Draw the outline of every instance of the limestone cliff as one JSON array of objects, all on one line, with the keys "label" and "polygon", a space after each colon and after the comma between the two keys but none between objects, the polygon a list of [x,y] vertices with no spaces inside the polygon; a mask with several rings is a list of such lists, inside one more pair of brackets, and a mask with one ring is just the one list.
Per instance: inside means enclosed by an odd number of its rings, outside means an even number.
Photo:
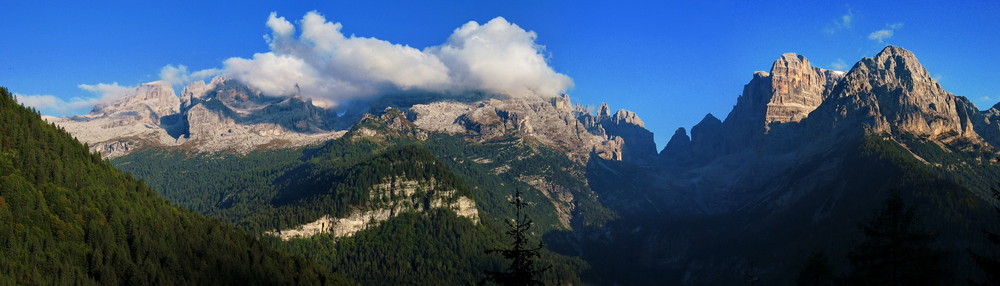
[{"label": "limestone cliff", "polygon": [[464,135],[477,142],[483,142],[521,138],[540,143],[552,148],[565,152],[571,157],[580,160],[586,160],[592,154],[607,160],[642,161],[656,154],[652,133],[645,129],[642,120],[634,113],[624,110],[618,111],[612,116],[607,105],[602,105],[602,110],[595,116],[580,108],[573,108],[568,95],[552,99],[529,98],[503,99],[491,99],[473,103],[464,103],[448,101],[414,105],[408,109],[413,122],[421,128],[430,131]]},{"label": "limestone cliff", "polygon": [[751,81],[747,84],[732,111],[724,121],[726,136],[731,141],[726,144],[729,150],[744,148],[754,144],[762,135],[785,123],[797,123],[807,117],[832,93],[833,89],[844,76],[843,72],[832,71],[813,67],[805,57],[791,53],[786,53],[773,63],[770,72],[755,72]]},{"label": "limestone cliff", "polygon": [[216,77],[208,84],[196,82],[183,89],[179,98],[168,84],[161,82],[154,82],[141,85],[111,104],[99,106],[87,115],[64,118],[45,117],[49,121],[61,126],[82,141],[90,144],[91,148],[109,157],[117,157],[148,146],[179,148],[205,152],[217,152],[222,151],[245,152],[263,148],[291,147],[317,143],[339,137],[344,131],[335,131],[328,127],[329,117],[326,110],[313,105],[311,101],[300,97],[269,97],[251,86],[223,77]]},{"label": "limestone cliff", "polygon": [[971,142],[982,142],[973,121],[979,113],[971,103],[943,90],[918,61],[912,52],[890,45],[874,57],[862,59],[851,69],[825,102],[806,121],[803,133],[829,136],[846,137],[857,134],[886,134],[894,136],[908,134],[941,142],[960,140]]}]

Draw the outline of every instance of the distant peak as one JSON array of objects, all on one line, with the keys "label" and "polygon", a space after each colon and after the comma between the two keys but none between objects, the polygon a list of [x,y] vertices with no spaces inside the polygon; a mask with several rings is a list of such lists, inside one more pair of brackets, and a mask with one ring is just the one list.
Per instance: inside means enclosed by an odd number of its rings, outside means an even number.
[{"label": "distant peak", "polygon": [[804,56],[793,53],[784,53],[774,62],[770,71],[770,75],[779,74],[787,74],[791,72],[795,72],[807,70],[812,70],[811,64]]},{"label": "distant peak", "polygon": [[902,80],[898,83],[903,83],[907,85],[919,85],[924,84],[933,85],[933,81],[924,67],[920,64],[915,55],[911,51],[895,46],[887,46],[873,58],[865,58],[860,62],[862,67],[868,70],[870,74],[878,78],[879,82],[895,82]]},{"label": "distant peak", "polygon": [[705,115],[701,121],[702,122],[711,122],[713,121],[721,123],[721,120],[720,120],[712,114],[710,113],[709,113]]},{"label": "distant peak", "polygon": [[159,80],[150,82],[140,84],[140,87],[151,87],[164,88],[168,88],[172,89],[171,85],[168,83],[162,80]]},{"label": "distant peak", "polygon": [[880,58],[892,56],[900,56],[908,58],[915,58],[915,55],[910,51],[900,47],[891,45],[886,47],[876,55],[876,58]]},{"label": "distant peak", "polygon": [[785,62],[796,62],[807,61],[805,57],[801,55],[797,55],[796,53],[785,53],[780,56],[780,57],[778,61]]},{"label": "distant peak", "polygon": [[638,115],[633,112],[623,109],[618,111],[614,114],[613,119],[617,124],[621,124],[626,123],[638,126],[644,128],[644,124],[642,120],[638,116]]},{"label": "distant peak", "polygon": [[598,118],[609,118],[610,116],[609,108],[607,104],[608,103],[602,103],[600,106],[598,113]]}]

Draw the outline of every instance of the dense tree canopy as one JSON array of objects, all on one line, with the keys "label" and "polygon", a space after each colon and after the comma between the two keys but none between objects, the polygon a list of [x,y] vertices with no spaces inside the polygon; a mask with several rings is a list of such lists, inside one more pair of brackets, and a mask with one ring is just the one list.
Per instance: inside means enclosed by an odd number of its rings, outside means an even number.
[{"label": "dense tree canopy", "polygon": [[61,129],[42,120],[36,111],[21,107],[6,89],[0,88],[0,285],[314,285],[343,283],[343,279],[309,261],[274,250],[254,236],[198,214],[172,206],[140,181],[119,172]]}]

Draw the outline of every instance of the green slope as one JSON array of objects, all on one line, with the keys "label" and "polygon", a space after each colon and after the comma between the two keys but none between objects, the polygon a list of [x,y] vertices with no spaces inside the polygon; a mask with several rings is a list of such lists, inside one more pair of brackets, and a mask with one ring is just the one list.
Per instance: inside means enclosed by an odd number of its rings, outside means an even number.
[{"label": "green slope", "polygon": [[[152,149],[140,151],[114,160],[116,167],[146,180],[170,200],[257,233],[288,228],[310,222],[328,214],[339,216],[387,202],[369,200],[371,186],[390,180],[435,181],[438,188],[430,191],[452,190],[475,201],[480,217],[478,224],[449,210],[438,209],[402,214],[376,227],[360,232],[353,237],[337,239],[327,234],[284,242],[275,239],[271,242],[279,248],[305,256],[344,273],[362,284],[413,284],[419,282],[432,282],[449,285],[474,283],[483,276],[484,270],[501,270],[504,265],[500,257],[484,255],[483,250],[507,244],[502,221],[512,216],[513,210],[506,201],[516,188],[523,190],[525,198],[534,203],[527,211],[535,222],[538,237],[552,230],[566,228],[560,222],[554,204],[540,192],[519,179],[528,176],[541,177],[573,191],[589,191],[580,176],[566,170],[575,164],[558,152],[513,141],[479,144],[467,142],[462,137],[430,133],[422,134],[397,111],[390,110],[380,117],[368,116],[344,137],[319,146],[293,150],[278,150],[238,155],[197,154]],[[579,282],[575,274],[587,266],[580,259],[544,252],[543,261],[554,266],[547,281]],[[611,216],[591,198],[579,194],[578,218],[593,223],[605,221]],[[364,136],[361,128],[378,131],[376,136]],[[507,164],[510,172],[495,172]]]},{"label": "green slope", "polygon": [[254,236],[198,214],[172,206],[140,181],[121,173],[62,130],[43,121],[35,111],[20,106],[6,89],[0,88],[0,285],[307,285],[342,284],[345,280],[309,261],[274,250]]}]

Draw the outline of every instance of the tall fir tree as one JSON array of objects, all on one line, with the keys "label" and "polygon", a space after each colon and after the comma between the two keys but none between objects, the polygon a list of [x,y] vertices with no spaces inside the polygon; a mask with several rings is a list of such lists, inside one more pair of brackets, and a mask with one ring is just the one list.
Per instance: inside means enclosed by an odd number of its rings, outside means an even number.
[{"label": "tall fir tree", "polygon": [[848,256],[852,267],[852,272],[847,278],[848,285],[944,285],[947,275],[943,264],[946,253],[932,248],[936,238],[922,227],[915,208],[906,204],[897,190],[893,190],[873,216],[859,224],[859,228],[865,237],[863,241],[854,247]]},{"label": "tall fir tree", "polygon": [[544,285],[538,278],[552,266],[539,267],[535,265],[536,260],[540,258],[540,251],[544,245],[540,240],[536,247],[529,247],[529,230],[534,222],[521,210],[528,205],[522,198],[520,189],[516,191],[510,202],[515,208],[515,218],[506,222],[509,228],[506,234],[514,240],[509,248],[493,249],[486,250],[486,254],[499,253],[512,263],[506,272],[487,271],[488,277],[483,283],[489,281],[501,285]]}]

